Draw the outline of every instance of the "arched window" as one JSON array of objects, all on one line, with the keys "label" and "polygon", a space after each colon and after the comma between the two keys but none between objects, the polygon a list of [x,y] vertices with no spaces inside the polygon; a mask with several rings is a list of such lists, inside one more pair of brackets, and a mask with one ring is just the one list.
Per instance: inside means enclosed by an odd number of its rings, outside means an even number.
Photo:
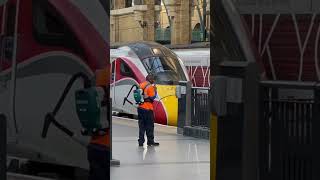
[{"label": "arched window", "polygon": [[132,7],[133,3],[133,1],[131,0],[126,0],[125,2],[125,6],[126,8],[131,7]]},{"label": "arched window", "polygon": [[201,30],[201,26],[200,23],[198,23],[194,26],[193,30],[196,31],[200,31]]}]

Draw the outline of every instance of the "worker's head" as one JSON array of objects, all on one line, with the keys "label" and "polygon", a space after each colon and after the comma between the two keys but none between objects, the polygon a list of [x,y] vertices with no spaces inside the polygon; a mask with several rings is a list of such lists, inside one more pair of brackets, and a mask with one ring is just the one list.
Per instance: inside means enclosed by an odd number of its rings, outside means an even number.
[{"label": "worker's head", "polygon": [[148,74],[146,78],[146,80],[153,84],[155,80],[155,78],[153,74]]}]

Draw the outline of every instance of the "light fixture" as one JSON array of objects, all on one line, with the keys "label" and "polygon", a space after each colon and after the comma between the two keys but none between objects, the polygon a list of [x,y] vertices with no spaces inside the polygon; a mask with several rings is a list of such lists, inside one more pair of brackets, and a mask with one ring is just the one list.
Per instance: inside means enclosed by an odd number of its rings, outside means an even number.
[{"label": "light fixture", "polygon": [[162,53],[160,49],[156,48],[152,48],[153,53],[156,55],[161,55]]}]

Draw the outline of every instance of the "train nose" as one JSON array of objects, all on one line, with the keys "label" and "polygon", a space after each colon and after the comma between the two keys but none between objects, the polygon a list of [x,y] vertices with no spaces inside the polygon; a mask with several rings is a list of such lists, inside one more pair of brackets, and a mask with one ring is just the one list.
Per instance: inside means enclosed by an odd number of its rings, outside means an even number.
[{"label": "train nose", "polygon": [[156,102],[154,111],[155,115],[155,120],[156,122],[161,124],[173,126],[177,126],[178,112],[178,100],[176,96],[176,86],[172,85],[157,85],[158,99],[159,97],[157,104]]}]

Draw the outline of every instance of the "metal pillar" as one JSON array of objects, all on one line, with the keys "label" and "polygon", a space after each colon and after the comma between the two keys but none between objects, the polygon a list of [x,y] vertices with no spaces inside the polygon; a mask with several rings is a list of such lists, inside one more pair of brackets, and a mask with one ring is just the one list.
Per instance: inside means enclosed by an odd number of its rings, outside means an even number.
[{"label": "metal pillar", "polygon": [[186,84],[186,121],[185,126],[191,126],[191,102],[192,104],[191,99],[192,91],[191,87],[192,87],[191,81],[188,81]]},{"label": "metal pillar", "polygon": [[187,126],[191,126],[191,82],[185,81],[180,81],[177,90],[176,94],[178,98],[178,116],[177,133],[179,134],[183,134],[184,127]]},{"label": "metal pillar", "polygon": [[203,41],[207,40],[206,39],[206,34],[207,30],[206,32],[207,22],[206,23],[207,20],[206,15],[207,17],[207,11],[206,13],[207,9],[207,1],[205,0],[203,0]]},{"label": "metal pillar", "polygon": [[217,125],[218,129],[217,162],[217,180],[228,179],[250,180],[254,180],[258,179],[258,137],[259,133],[258,114],[258,100],[259,80],[257,64],[243,61],[236,62],[226,61],[220,64],[213,83],[214,105],[215,110],[218,117]]},{"label": "metal pillar", "polygon": [[183,134],[183,130],[186,122],[186,82],[184,81],[180,81],[178,86],[177,89],[176,95],[178,99],[178,116],[177,129],[177,133],[179,134]]},{"label": "metal pillar", "polygon": [[7,128],[7,124],[5,115],[1,114],[0,115],[0,178],[1,180],[5,180],[7,179],[6,172],[7,166],[6,168],[7,160]]}]

